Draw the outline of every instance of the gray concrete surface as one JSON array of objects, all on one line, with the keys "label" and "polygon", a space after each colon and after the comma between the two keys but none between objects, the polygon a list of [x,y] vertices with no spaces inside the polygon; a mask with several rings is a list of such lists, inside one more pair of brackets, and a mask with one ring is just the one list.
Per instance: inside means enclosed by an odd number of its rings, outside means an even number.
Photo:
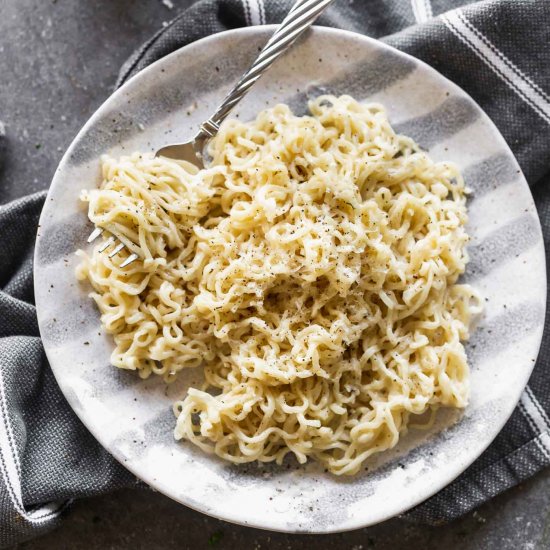
[{"label": "gray concrete surface", "polygon": [[[8,153],[0,189],[0,203],[19,196],[47,187],[62,153],[84,122],[108,95],[120,64],[135,47],[192,0],[173,0],[173,11],[159,0],[0,0],[0,121],[4,121],[8,138]],[[157,493],[127,490],[75,503],[58,529],[39,539],[20,545],[27,550],[50,549],[194,549],[207,548],[240,549],[297,549],[322,548],[360,550],[432,550],[444,548],[450,550],[535,550],[550,549],[550,475],[550,470],[495,499],[451,525],[435,528],[413,525],[398,519],[370,528],[343,534],[323,536],[301,536],[273,533],[227,524],[188,509]]]},{"label": "gray concrete surface", "polygon": [[488,503],[475,512],[449,526],[434,528],[409,524],[402,520],[392,520],[370,528],[334,535],[291,535],[264,531],[229,524],[190,510],[157,493],[127,490],[77,503],[62,527],[39,540],[19,546],[27,550],[49,549],[53,550],[150,549],[198,550],[204,548],[227,550],[312,550],[316,549],[349,550],[541,550],[550,548],[550,473],[540,476]]}]

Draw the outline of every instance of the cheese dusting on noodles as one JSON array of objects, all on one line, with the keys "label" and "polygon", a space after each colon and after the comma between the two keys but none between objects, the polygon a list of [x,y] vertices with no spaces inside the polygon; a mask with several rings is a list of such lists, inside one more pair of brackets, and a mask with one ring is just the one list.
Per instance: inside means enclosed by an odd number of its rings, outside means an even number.
[{"label": "cheese dusting on noodles", "polygon": [[[471,316],[480,310],[478,297],[470,286],[456,283],[467,263],[466,205],[464,181],[453,163],[435,163],[409,138],[395,134],[381,105],[361,104],[349,97],[323,96],[310,103],[311,116],[294,116],[285,104],[261,112],[254,122],[227,121],[210,144],[211,164],[201,171],[184,162],[137,154],[118,159],[103,157],[103,181],[99,189],[82,192],[82,200],[89,202],[89,219],[127,245],[123,252],[111,259],[96,246],[90,256],[79,250],[82,261],[76,274],[91,283],[103,326],[113,335],[115,346],[111,359],[114,366],[138,371],[144,379],[152,373],[172,381],[183,368],[198,367],[204,370],[205,387],[191,388],[174,407],[177,418],[174,435],[234,463],[281,461],[290,452],[302,463],[310,456],[334,474],[355,474],[370,455],[394,447],[413,415],[443,406],[464,408],[469,396],[469,373],[464,347]],[[118,266],[134,251],[141,257],[124,269]]]}]

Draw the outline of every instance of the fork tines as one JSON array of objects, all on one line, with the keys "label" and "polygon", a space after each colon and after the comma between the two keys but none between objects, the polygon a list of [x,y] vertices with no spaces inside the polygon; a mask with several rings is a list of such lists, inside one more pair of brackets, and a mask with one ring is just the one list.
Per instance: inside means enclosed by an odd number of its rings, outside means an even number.
[{"label": "fork tines", "polygon": [[92,242],[102,234],[104,228],[96,227],[89,236],[87,240],[88,244]]},{"label": "fork tines", "polygon": [[111,258],[118,254],[124,247],[125,246],[123,243],[119,243],[109,254],[108,257]]},{"label": "fork tines", "polygon": [[139,257],[136,253],[132,253],[129,257],[120,264],[120,267],[123,268],[127,266],[133,262]]},{"label": "fork tines", "polygon": [[[99,227],[96,227],[89,236],[87,240],[88,243],[91,243],[99,237],[103,233],[104,229]],[[110,236],[100,247],[98,250],[100,252],[106,251],[105,250],[116,243],[116,240],[114,236]],[[123,268],[127,266],[139,258],[138,254],[132,252],[120,265],[120,267]],[[120,242],[108,255],[109,258],[111,258],[118,254],[125,247],[124,243]]]}]

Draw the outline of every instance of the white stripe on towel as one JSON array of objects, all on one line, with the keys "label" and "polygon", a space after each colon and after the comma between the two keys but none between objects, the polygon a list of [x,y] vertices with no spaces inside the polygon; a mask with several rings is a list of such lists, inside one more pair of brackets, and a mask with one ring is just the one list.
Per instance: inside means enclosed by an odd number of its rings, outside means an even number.
[{"label": "white stripe on towel", "polygon": [[16,446],[14,433],[8,411],[8,406],[6,398],[3,376],[0,368],[0,475],[6,488],[14,509],[25,519],[31,523],[38,524],[42,523],[58,515],[69,502],[58,502],[50,503],[35,509],[29,512],[25,510],[22,499],[21,480],[21,467],[18,452]]},{"label": "white stripe on towel", "polygon": [[[548,437],[549,422],[546,414],[538,401],[528,386],[527,386],[520,399],[520,408],[535,432],[539,432],[538,436],[536,439],[538,445],[542,452],[550,459],[550,437]],[[543,437],[545,433],[547,437]]]},{"label": "white stripe on towel", "polygon": [[417,23],[423,23],[432,18],[433,16],[432,8],[429,0],[411,0],[412,9]]},{"label": "white stripe on towel", "polygon": [[259,25],[263,24],[263,20],[262,16],[264,11],[263,8],[263,4],[262,0],[242,0],[246,19],[247,25],[252,26]]},{"label": "white stripe on towel", "polygon": [[265,9],[264,0],[257,0],[258,6],[259,4],[260,16],[260,24],[266,24],[266,20]]},{"label": "white stripe on towel", "polygon": [[521,70],[478,30],[466,17],[459,8],[443,15],[442,19],[451,32],[470,48],[481,59],[520,97],[538,113],[546,122],[550,123],[550,97],[528,76]]}]

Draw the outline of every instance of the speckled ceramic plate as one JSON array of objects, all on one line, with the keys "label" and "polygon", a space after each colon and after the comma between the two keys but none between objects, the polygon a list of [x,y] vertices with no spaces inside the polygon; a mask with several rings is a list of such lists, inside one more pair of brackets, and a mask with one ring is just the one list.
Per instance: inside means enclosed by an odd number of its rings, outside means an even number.
[{"label": "speckled ceramic plate", "polygon": [[542,335],[546,289],[545,260],[540,227],[530,191],[509,148],[491,121],[464,92],[426,65],[379,42],[347,32],[317,27],[263,78],[241,104],[236,114],[242,119],[252,119],[260,109],[285,101],[297,112],[305,112],[308,97],[326,91],[384,103],[396,128],[417,140],[436,160],[451,159],[459,164],[473,193],[469,203],[471,244],[471,260],[465,280],[476,286],[486,299],[486,312],[467,348],[471,369],[471,403],[462,415],[441,410],[431,431],[410,431],[397,448],[367,463],[369,470],[351,478],[341,479],[325,473],[315,463],[302,468],[294,464],[236,467],[173,439],[172,402],[201,376],[194,368],[169,388],[157,379],[142,381],[133,373],[120,371],[108,365],[112,342],[100,329],[99,315],[88,295],[89,288],[74,281],[75,250],[86,245],[86,237],[92,229],[78,200],[79,189],[99,184],[99,155],[107,151],[112,155],[156,149],[167,143],[189,138],[199,123],[206,118],[267,40],[272,28],[250,28],[219,34],[185,47],[140,73],[106,101],[77,136],[57,170],[42,216],[35,257],[35,288],[40,329],[51,366],[70,405],[103,446],[135,474],[157,490],[197,510],[231,521],[268,529],[295,532],[331,532],[367,526],[403,512],[440,490],[476,459],[498,433],[516,405],[534,365]]}]

